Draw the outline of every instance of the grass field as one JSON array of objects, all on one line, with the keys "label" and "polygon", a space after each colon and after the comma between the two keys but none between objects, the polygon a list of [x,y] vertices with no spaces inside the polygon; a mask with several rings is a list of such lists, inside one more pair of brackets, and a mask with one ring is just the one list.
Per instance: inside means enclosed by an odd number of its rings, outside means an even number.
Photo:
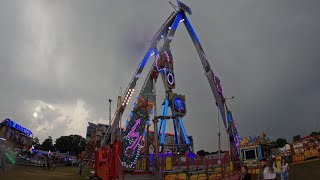
[{"label": "grass field", "polygon": [[[0,179],[3,180],[61,180],[77,180],[86,179],[89,173],[89,168],[84,167],[83,171],[82,176],[78,176],[78,168],[74,167],[65,166],[57,167],[55,171],[52,170],[48,171],[44,170],[40,167],[26,166],[14,165],[7,170],[5,174],[0,174]],[[289,180],[311,180],[320,179],[320,159],[312,161],[291,165],[290,167],[290,171]]]},{"label": "grass field", "polygon": [[42,170],[42,167],[27,166],[17,165],[11,165],[4,174],[0,172],[0,179],[7,180],[79,180],[86,179],[86,177],[89,173],[89,169],[85,167],[83,169],[82,176],[78,175],[78,168],[76,167],[64,166],[58,167],[57,166],[55,170],[46,171],[48,170]]},{"label": "grass field", "polygon": [[315,180],[320,179],[320,161],[319,159],[317,160],[311,161],[298,164],[295,164],[290,166],[289,179],[292,180]]}]

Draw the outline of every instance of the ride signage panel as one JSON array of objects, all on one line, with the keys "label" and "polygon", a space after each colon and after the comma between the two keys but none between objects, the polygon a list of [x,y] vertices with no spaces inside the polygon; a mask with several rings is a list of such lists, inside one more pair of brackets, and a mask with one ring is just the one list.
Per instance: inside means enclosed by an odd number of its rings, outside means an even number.
[{"label": "ride signage panel", "polygon": [[32,135],[32,132],[29,130],[20,125],[13,121],[9,119],[6,119],[9,127],[17,130],[23,133],[29,137],[33,136]]}]

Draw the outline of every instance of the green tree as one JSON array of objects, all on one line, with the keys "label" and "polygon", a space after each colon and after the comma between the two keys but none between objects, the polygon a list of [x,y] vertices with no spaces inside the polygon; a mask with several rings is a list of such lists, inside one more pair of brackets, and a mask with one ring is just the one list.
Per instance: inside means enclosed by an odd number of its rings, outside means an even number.
[{"label": "green tree", "polygon": [[301,139],[301,136],[299,135],[297,135],[293,137],[293,141],[297,141]]},{"label": "green tree", "polygon": [[39,140],[36,136],[34,139],[33,137],[32,144],[36,149],[40,149],[41,147]]},{"label": "green tree", "polygon": [[201,150],[197,152],[197,155],[201,156],[205,156],[208,152],[204,151],[205,150]]},{"label": "green tree", "polygon": [[311,136],[320,135],[320,131],[318,132],[313,132],[309,135]]},{"label": "green tree", "polygon": [[285,146],[287,143],[286,139],[280,138],[279,137],[276,141],[277,146],[281,148]]},{"label": "green tree", "polygon": [[51,136],[50,136],[46,139],[45,139],[41,145],[41,149],[47,151],[51,150],[52,151],[54,146],[53,145],[53,141]]},{"label": "green tree", "polygon": [[85,150],[85,139],[82,137],[78,135],[71,135],[67,136],[62,136],[56,139],[55,148],[60,151],[60,152],[65,153],[69,151],[72,154],[78,155],[79,154],[83,151]]}]

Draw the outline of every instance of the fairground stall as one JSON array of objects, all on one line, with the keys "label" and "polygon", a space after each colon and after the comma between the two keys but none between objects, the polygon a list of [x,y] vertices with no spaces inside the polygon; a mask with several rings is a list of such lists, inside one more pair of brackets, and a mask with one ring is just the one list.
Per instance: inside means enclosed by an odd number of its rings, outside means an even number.
[{"label": "fairground stall", "polygon": [[292,161],[294,162],[298,162],[306,160],[320,157],[320,136],[318,135],[314,136],[307,136],[300,139],[291,143],[292,155]]},{"label": "fairground stall", "polygon": [[10,119],[4,119],[0,124],[0,139],[1,137],[0,145],[0,149],[5,155],[12,164],[16,162],[15,157],[23,155],[28,151],[32,144],[33,136],[32,132],[26,128]]}]

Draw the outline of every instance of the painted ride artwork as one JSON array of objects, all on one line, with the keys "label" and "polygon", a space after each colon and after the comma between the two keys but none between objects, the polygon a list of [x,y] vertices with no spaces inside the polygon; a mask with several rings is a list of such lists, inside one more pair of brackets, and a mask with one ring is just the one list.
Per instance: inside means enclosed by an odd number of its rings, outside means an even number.
[{"label": "painted ride artwork", "polygon": [[296,141],[293,141],[291,145],[292,153],[293,157],[293,161],[297,161],[296,162],[307,160],[310,159],[319,158],[320,156],[320,136],[318,135],[314,135],[316,136],[307,136],[300,139]]},{"label": "painted ride artwork", "polygon": [[261,136],[244,138],[241,140],[240,147],[240,156],[242,163],[246,165],[251,168],[257,169],[261,168],[259,166],[259,162],[262,158],[266,159],[272,155],[270,140],[263,132]]}]

